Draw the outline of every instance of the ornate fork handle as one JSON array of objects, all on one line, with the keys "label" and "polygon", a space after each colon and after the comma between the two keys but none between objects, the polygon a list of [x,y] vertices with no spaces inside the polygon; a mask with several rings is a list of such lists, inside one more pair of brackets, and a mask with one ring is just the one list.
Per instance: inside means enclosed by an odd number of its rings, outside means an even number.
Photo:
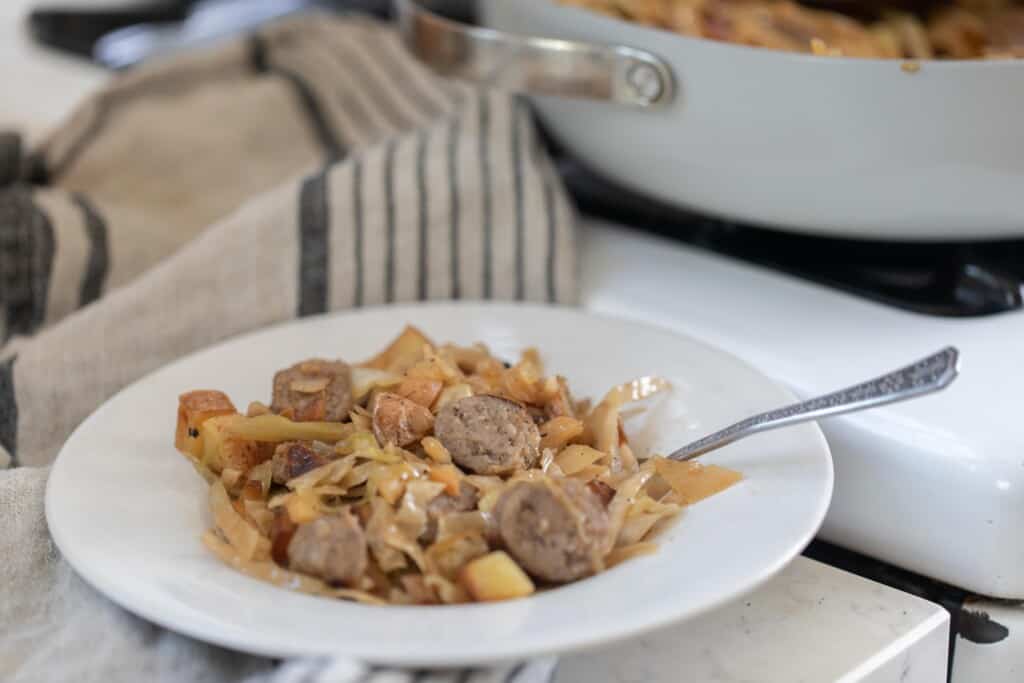
[{"label": "ornate fork handle", "polygon": [[861,410],[918,397],[941,390],[950,385],[957,376],[959,353],[955,347],[947,347],[939,352],[883,376],[822,396],[750,417],[678,449],[667,457],[679,460],[688,460],[755,433],[803,422]]}]

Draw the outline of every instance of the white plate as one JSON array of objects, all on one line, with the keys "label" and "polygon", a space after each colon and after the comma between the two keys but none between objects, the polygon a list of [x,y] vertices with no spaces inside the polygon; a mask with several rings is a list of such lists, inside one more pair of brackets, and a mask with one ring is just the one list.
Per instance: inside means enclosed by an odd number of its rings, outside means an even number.
[{"label": "white plate", "polygon": [[314,355],[360,360],[373,354],[411,321],[436,339],[464,343],[482,340],[503,357],[515,357],[524,346],[538,346],[550,370],[566,375],[577,394],[597,398],[613,384],[651,373],[671,379],[674,392],[651,405],[646,424],[627,424],[639,443],[663,451],[749,414],[790,401],[791,394],[735,358],[690,339],[640,324],[593,316],[575,310],[511,305],[448,304],[385,308],[307,319],[235,339],[185,358],[137,382],[107,402],[77,429],[61,451],[49,480],[45,506],[51,533],[64,556],[88,582],[123,607],[168,628],[228,647],[271,656],[343,654],[374,663],[422,666],[462,665],[504,660],[595,645],[698,614],[754,588],[778,571],[807,544],[821,523],[830,499],[833,475],[829,450],[819,428],[810,424],[769,432],[732,445],[705,458],[742,471],[745,481],[688,509],[662,537],[659,553],[633,560],[597,576],[526,599],[497,604],[437,607],[372,607],[295,594],[239,574],[206,553],[198,538],[209,522],[204,483],[172,445],[177,395],[194,388],[220,388],[242,407],[252,400],[268,400],[273,370]]}]

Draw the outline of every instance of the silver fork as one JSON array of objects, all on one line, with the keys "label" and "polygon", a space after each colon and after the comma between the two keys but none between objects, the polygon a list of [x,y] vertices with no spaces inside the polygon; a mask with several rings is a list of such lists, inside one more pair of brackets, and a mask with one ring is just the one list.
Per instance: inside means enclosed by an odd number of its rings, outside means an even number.
[{"label": "silver fork", "polygon": [[951,346],[912,364],[871,380],[818,397],[750,417],[684,446],[670,454],[669,458],[686,461],[753,434],[799,423],[848,413],[915,398],[939,391],[949,386],[958,376],[959,351]]}]

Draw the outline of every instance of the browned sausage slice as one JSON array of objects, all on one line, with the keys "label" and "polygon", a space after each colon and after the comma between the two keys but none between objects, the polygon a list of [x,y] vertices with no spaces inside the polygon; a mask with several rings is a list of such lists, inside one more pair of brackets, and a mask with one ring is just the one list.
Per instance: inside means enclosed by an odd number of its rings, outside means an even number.
[{"label": "browned sausage slice", "polygon": [[491,395],[480,395],[463,398],[447,405],[438,413],[435,423],[435,435],[447,449],[457,464],[478,474],[491,475],[506,474],[533,466],[539,458],[540,432],[527,410],[517,402]]},{"label": "browned sausage slice", "polygon": [[340,514],[327,515],[297,527],[288,545],[287,555],[290,568],[322,579],[333,584],[351,584],[363,574],[367,566],[367,547],[365,535],[356,518],[346,507]]},{"label": "browned sausage slice", "polygon": [[285,414],[297,421],[346,421],[352,407],[351,384],[351,374],[349,366],[341,361],[330,361],[319,359],[311,359],[296,364],[275,374],[273,382],[273,398],[271,408],[275,413]]},{"label": "browned sausage slice", "polygon": [[592,574],[603,568],[601,548],[609,526],[608,514],[599,497],[578,480],[540,478],[511,484],[501,496],[495,509],[496,522],[503,543],[520,565],[536,578],[546,581],[559,583],[575,580]]}]

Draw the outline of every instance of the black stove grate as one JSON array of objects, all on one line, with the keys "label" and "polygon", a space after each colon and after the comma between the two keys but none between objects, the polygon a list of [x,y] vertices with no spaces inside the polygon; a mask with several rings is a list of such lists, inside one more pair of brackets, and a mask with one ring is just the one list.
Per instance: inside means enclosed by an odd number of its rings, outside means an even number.
[{"label": "black stove grate", "polygon": [[651,200],[609,183],[576,163],[563,159],[558,165],[569,189],[582,212],[673,238],[716,253],[763,266],[905,310],[936,316],[961,317],[986,316],[1017,310],[1024,306],[1024,239],[965,243],[917,243],[823,238],[742,225],[685,212]]}]

